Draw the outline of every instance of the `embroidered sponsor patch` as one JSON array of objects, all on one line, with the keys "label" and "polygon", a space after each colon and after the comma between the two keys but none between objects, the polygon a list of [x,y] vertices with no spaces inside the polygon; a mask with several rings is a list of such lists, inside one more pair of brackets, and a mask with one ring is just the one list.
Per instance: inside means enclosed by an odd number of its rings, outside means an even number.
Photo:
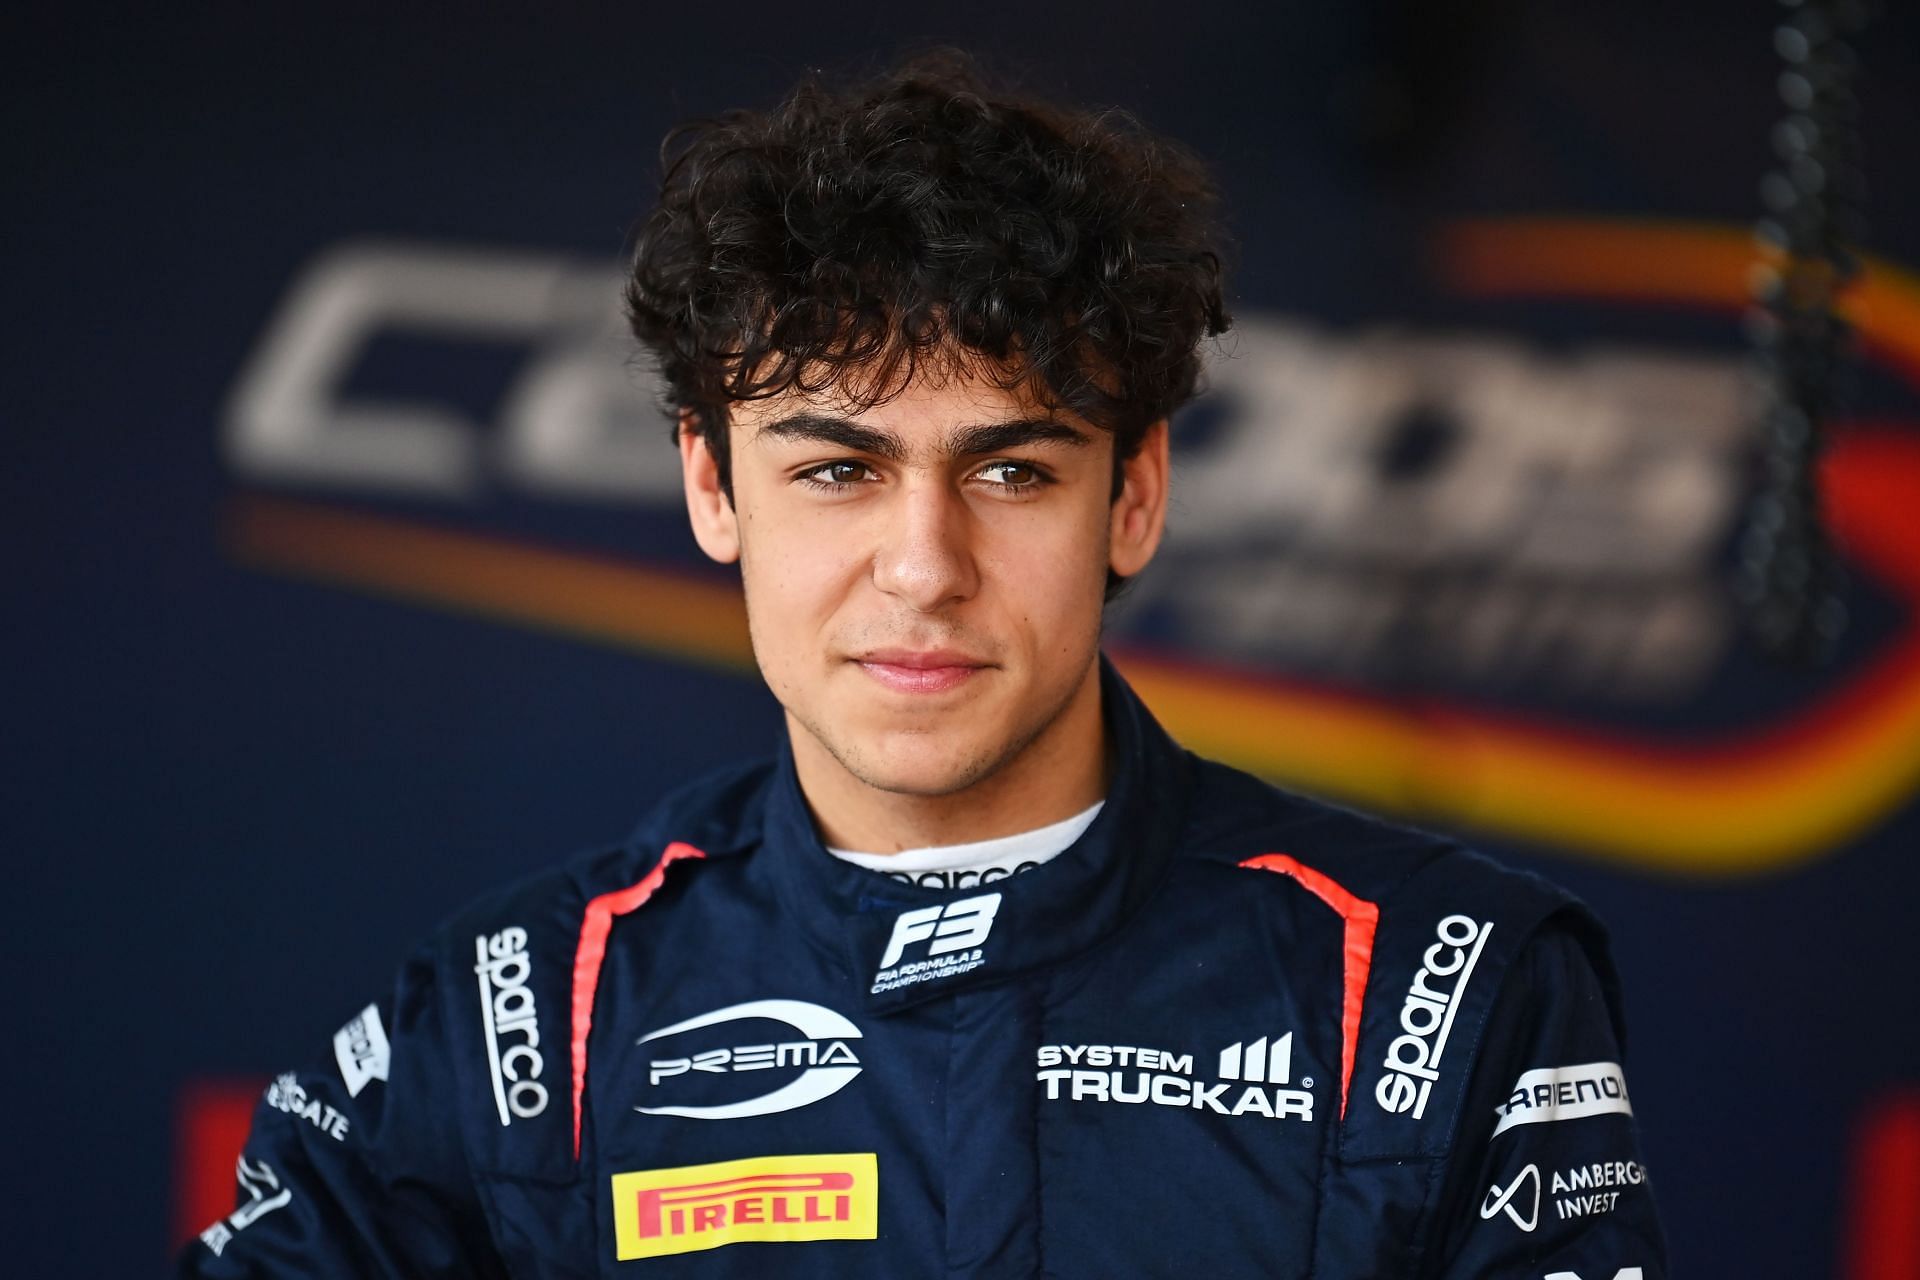
[{"label": "embroidered sponsor patch", "polygon": [[335,1034],[334,1041],[336,1059],[350,1096],[356,1097],[371,1080],[387,1081],[390,1067],[390,1048],[377,1004],[370,1004]]},{"label": "embroidered sponsor patch", "polygon": [[[899,915],[869,990],[874,994],[967,973],[984,963],[983,944],[987,941],[1003,896],[998,892],[905,912]],[[924,946],[925,957],[908,961],[909,950]]]},{"label": "embroidered sponsor patch", "polygon": [[612,1180],[617,1259],[623,1261],[710,1249],[747,1241],[778,1242],[873,1239],[877,1237],[877,1156],[873,1153],[769,1156],[691,1166],[614,1174]]},{"label": "embroidered sponsor patch", "polygon": [[1506,1103],[1495,1109],[1500,1118],[1494,1130],[1494,1136],[1519,1125],[1553,1122],[1609,1113],[1632,1114],[1621,1067],[1609,1061],[1531,1070],[1518,1077]]}]

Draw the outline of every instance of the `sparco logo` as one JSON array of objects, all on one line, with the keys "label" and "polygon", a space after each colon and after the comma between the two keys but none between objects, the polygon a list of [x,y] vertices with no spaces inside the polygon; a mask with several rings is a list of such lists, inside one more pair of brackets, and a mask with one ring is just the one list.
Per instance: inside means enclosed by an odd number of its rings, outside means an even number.
[{"label": "sparco logo", "polygon": [[[898,917],[871,987],[874,994],[934,979],[966,973],[983,962],[983,954],[977,949],[988,937],[1003,895],[995,893],[905,912]],[[927,960],[906,964],[899,964],[909,944],[928,941]]]},{"label": "sparco logo", "polygon": [[[488,937],[476,937],[476,972],[478,976],[483,1027],[493,1089],[502,1126],[510,1125],[513,1118],[534,1118],[545,1112],[549,1099],[546,1087],[538,1081],[544,1068],[534,995],[527,985],[531,970],[524,928],[510,927]],[[511,1036],[518,1040],[501,1049]]]},{"label": "sparco logo", "polygon": [[886,876],[897,881],[922,887],[944,890],[954,890],[976,887],[1031,870],[1044,864],[1036,861],[1026,861],[1011,866],[1003,865],[945,870],[927,870],[915,872],[895,871],[883,871]]},{"label": "sparco logo", "polygon": [[648,1086],[657,1087],[664,1081],[697,1073],[720,1075],[804,1066],[800,1075],[781,1086],[742,1101],[713,1105],[656,1105],[635,1107],[640,1113],[711,1119],[743,1118],[790,1110],[824,1099],[843,1088],[862,1072],[858,1059],[845,1041],[860,1039],[862,1033],[850,1020],[830,1009],[802,1001],[770,999],[733,1005],[643,1035],[637,1043],[646,1044],[690,1032],[754,1018],[782,1023],[798,1032],[804,1038],[710,1049],[684,1056],[650,1059]]},{"label": "sparco logo", "polygon": [[1403,1032],[1389,1044],[1383,1064],[1388,1070],[1375,1087],[1376,1100],[1386,1111],[1422,1117],[1441,1062],[1459,1004],[1492,927],[1459,914],[1444,917],[1437,926],[1438,941],[1425,950],[1422,966],[1414,977],[1398,1019]]}]

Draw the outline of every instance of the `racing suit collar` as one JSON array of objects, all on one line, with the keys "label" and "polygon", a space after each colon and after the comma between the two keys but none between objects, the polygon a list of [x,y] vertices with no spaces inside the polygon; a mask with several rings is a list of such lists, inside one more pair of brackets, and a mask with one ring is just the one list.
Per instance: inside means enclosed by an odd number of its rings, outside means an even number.
[{"label": "racing suit collar", "polygon": [[790,743],[783,742],[766,813],[765,850],[784,905],[815,944],[845,962],[870,1011],[882,1014],[934,998],[1000,982],[1076,955],[1115,932],[1144,904],[1162,878],[1184,818],[1191,772],[1188,754],[1169,738],[1103,654],[1100,674],[1104,722],[1114,766],[1107,802],[1092,824],[1069,848],[1040,867],[982,885],[948,889],[907,884],[830,856],[819,838],[797,778]]}]

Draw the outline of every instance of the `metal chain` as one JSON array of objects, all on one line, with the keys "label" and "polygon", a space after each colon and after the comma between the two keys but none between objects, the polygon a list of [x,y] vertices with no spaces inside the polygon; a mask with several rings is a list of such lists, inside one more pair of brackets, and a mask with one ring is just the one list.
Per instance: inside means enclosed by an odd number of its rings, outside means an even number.
[{"label": "metal chain", "polygon": [[1775,49],[1785,64],[1777,88],[1788,113],[1775,126],[1771,137],[1778,164],[1762,179],[1760,193],[1767,212],[1755,229],[1763,256],[1748,320],[1765,384],[1763,468],[1743,536],[1736,590],[1762,648],[1777,659],[1809,666],[1829,659],[1846,625],[1840,570],[1822,520],[1817,482],[1823,427],[1846,396],[1852,353],[1851,329],[1838,312],[1838,296],[1859,273],[1858,261],[1848,247],[1864,239],[1864,191],[1856,84],[1857,56],[1852,43],[1870,16],[1870,0],[1781,0],[1792,13],[1775,31]]}]

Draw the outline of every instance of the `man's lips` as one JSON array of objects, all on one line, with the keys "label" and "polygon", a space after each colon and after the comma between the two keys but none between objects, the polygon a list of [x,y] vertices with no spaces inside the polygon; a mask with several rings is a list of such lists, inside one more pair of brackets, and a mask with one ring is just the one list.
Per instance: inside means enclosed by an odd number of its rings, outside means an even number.
[{"label": "man's lips", "polygon": [[992,664],[959,651],[941,650],[879,650],[861,656],[855,660],[867,674],[883,685],[896,691],[912,693],[936,693],[955,688]]}]

